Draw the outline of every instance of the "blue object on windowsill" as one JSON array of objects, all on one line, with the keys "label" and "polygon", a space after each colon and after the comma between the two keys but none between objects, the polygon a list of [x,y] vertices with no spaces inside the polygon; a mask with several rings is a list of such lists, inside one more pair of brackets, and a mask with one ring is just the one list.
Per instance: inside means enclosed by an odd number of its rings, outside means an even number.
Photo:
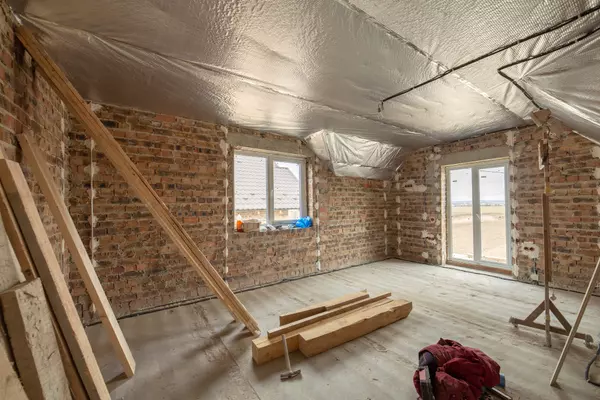
[{"label": "blue object on windowsill", "polygon": [[307,216],[308,217],[303,217],[299,219],[295,222],[295,227],[298,228],[307,228],[312,227],[312,218]]}]

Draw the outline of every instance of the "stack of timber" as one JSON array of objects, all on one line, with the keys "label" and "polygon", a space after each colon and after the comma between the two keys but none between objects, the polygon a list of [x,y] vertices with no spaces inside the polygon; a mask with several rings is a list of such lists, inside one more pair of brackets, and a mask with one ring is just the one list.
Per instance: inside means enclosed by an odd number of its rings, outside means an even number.
[{"label": "stack of timber", "polygon": [[252,354],[254,362],[259,365],[280,357],[284,357],[284,347],[282,341],[282,334],[286,336],[287,345],[290,352],[298,350],[307,357],[315,355],[369,333],[375,330],[407,317],[412,309],[412,302],[405,300],[396,300],[390,299],[390,292],[371,297],[366,291],[361,291],[307,307],[280,316],[280,327],[269,330],[266,336],[255,339],[252,343]]}]

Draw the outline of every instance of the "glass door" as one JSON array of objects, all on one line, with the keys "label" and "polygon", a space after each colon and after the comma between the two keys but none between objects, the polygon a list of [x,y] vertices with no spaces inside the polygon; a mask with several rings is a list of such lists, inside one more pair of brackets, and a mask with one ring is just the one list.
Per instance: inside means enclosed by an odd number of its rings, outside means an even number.
[{"label": "glass door", "polygon": [[452,260],[488,266],[500,267],[510,269],[510,259],[509,232],[510,226],[509,215],[508,176],[508,165],[506,161],[496,161],[448,168],[446,172],[447,185],[448,251],[448,258]]}]

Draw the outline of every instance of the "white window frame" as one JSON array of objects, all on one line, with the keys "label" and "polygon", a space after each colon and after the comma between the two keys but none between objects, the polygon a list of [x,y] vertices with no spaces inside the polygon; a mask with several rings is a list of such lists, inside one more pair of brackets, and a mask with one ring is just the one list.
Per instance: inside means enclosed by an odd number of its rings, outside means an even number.
[{"label": "white window frame", "polygon": [[[446,200],[447,251],[447,261],[453,262],[502,268],[508,270],[512,270],[511,224],[509,178],[509,164],[508,159],[497,159],[485,161],[445,166]],[[504,167],[505,175],[505,189],[506,255],[506,264],[482,260],[481,235],[481,221],[479,217],[481,215],[479,170],[493,167]],[[452,210],[450,172],[459,169],[471,169],[472,179],[472,194],[473,248],[474,256],[472,260],[457,258],[453,258],[452,227]]]},{"label": "white window frame", "polygon": [[293,223],[297,219],[287,220],[273,220],[275,214],[274,209],[274,179],[273,166],[275,162],[290,162],[300,164],[299,180],[300,184],[300,218],[307,215],[306,171],[306,161],[305,157],[283,154],[266,152],[266,151],[246,149],[239,150],[235,149],[234,154],[233,170],[234,176],[233,182],[234,188],[233,194],[234,210],[234,216],[236,211],[235,202],[235,155],[241,155],[266,158],[267,188],[267,214],[266,216],[267,224],[276,225],[284,225]]}]

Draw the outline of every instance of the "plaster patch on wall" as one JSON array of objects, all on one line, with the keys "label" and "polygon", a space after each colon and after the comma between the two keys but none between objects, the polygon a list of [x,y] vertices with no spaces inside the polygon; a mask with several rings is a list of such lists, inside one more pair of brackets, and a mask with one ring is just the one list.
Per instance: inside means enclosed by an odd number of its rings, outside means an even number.
[{"label": "plaster patch on wall", "polygon": [[399,232],[401,229],[401,224],[398,220],[396,223],[396,227]]},{"label": "plaster patch on wall", "polygon": [[427,220],[428,214],[424,212],[422,215],[422,220],[425,221]]},{"label": "plaster patch on wall", "polygon": [[516,240],[518,240],[520,236],[518,231],[517,229],[513,227],[511,230],[511,234],[513,239]]},{"label": "plaster patch on wall", "polygon": [[594,178],[596,179],[600,179],[600,168],[595,168],[594,173]]},{"label": "plaster patch on wall", "polygon": [[397,255],[400,256],[402,255],[402,251],[399,247],[397,250]]},{"label": "plaster patch on wall", "polygon": [[591,151],[594,158],[600,158],[600,146],[594,146]]},{"label": "plaster patch on wall", "polygon": [[534,242],[523,242],[520,246],[520,253],[524,255],[533,260],[534,259],[539,259],[539,246],[533,243]]},{"label": "plaster patch on wall", "polygon": [[219,128],[221,132],[223,132],[226,136],[228,133],[228,127],[223,125],[222,124]]},{"label": "plaster patch on wall", "polygon": [[421,255],[423,258],[428,259],[429,257],[429,253],[427,252],[422,252]]},{"label": "plaster patch on wall", "polygon": [[97,250],[97,249],[99,245],[99,240],[97,238],[93,238],[92,240],[91,238],[89,245],[91,250],[93,251]]},{"label": "plaster patch on wall", "polygon": [[99,168],[95,162],[92,163],[84,168],[84,172],[89,175],[95,175],[99,172]]},{"label": "plaster patch on wall", "polygon": [[400,201],[400,196],[396,196],[395,201],[396,199],[396,203],[400,203],[401,199]]},{"label": "plaster patch on wall", "polygon": [[403,187],[406,191],[411,192],[425,192],[428,188],[424,185],[417,185],[415,181],[413,180],[407,180],[409,181],[404,182]]},{"label": "plaster patch on wall", "polygon": [[227,157],[228,153],[228,147],[229,147],[226,141],[222,139],[219,142],[219,146],[224,156]]},{"label": "plaster patch on wall", "polygon": [[439,206],[436,206],[436,211],[437,213],[441,212],[441,206],[437,205]]},{"label": "plaster patch on wall", "polygon": [[425,230],[424,229],[421,233],[421,237],[425,239],[435,239],[435,235]]},{"label": "plaster patch on wall", "polygon": [[387,219],[387,210],[384,210],[384,218]]},{"label": "plaster patch on wall", "polygon": [[92,227],[96,227],[98,220],[98,218],[94,215],[90,215],[88,218],[88,222]]},{"label": "plaster patch on wall", "polygon": [[435,154],[429,154],[428,157],[429,160],[434,161],[440,160],[442,156],[438,153],[433,153]]},{"label": "plaster patch on wall", "polygon": [[90,104],[90,108],[92,112],[96,113],[102,110],[103,106],[99,104],[91,102]]},{"label": "plaster patch on wall", "polygon": [[506,145],[510,147],[513,147],[515,143],[515,131],[507,131],[505,134],[507,139],[506,141]]}]

